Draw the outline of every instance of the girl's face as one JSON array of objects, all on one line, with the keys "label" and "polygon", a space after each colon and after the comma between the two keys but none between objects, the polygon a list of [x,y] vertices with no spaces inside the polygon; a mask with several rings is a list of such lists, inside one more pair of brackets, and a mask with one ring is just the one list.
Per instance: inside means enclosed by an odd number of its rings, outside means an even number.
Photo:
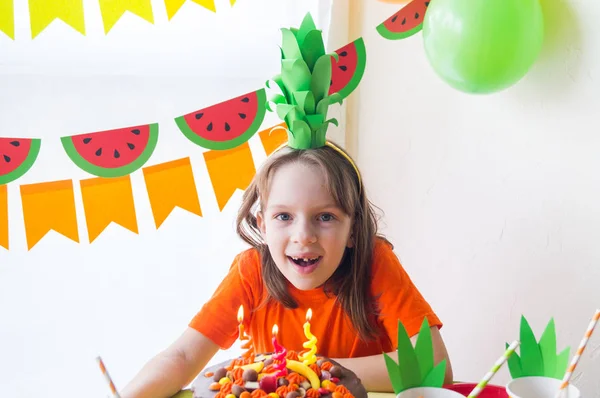
[{"label": "girl's face", "polygon": [[339,208],[328,191],[322,171],[314,167],[295,162],[283,166],[273,175],[266,205],[257,216],[257,222],[271,255],[282,274],[299,290],[308,290],[316,288],[324,284],[339,266],[346,248],[351,246],[351,233],[352,219]]}]

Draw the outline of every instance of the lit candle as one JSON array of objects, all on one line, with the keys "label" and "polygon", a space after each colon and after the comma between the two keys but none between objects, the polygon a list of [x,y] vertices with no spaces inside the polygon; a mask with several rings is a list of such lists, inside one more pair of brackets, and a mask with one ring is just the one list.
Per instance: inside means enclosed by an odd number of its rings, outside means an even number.
[{"label": "lit candle", "polygon": [[243,323],[244,315],[244,309],[242,304],[238,311],[237,319],[239,323],[238,329],[239,333],[239,341],[246,341],[246,343],[242,344],[241,348],[247,350],[247,351],[243,353],[242,358],[249,358],[253,353],[253,344],[251,339],[245,332]]},{"label": "lit candle", "polygon": [[288,374],[287,369],[287,359],[286,361],[287,350],[278,343],[276,337],[278,333],[278,326],[275,324],[272,329],[272,341],[275,353],[273,355],[273,367],[277,370],[276,377],[283,377]]},{"label": "lit candle", "polygon": [[316,356],[317,348],[316,344],[318,339],[311,333],[310,328],[310,322],[312,315],[312,310],[309,308],[306,315],[306,321],[304,325],[304,332],[305,336],[309,339],[307,342],[303,343],[303,347],[310,350],[302,354],[299,358],[306,365],[311,365],[315,363],[317,359]]}]

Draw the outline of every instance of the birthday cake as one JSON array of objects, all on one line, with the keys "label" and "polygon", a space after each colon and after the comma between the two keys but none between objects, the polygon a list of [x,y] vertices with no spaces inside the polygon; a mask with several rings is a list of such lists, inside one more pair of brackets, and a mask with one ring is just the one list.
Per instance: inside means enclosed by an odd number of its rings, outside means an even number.
[{"label": "birthday cake", "polygon": [[223,362],[207,368],[203,372],[195,381],[192,386],[194,398],[259,398],[263,397],[280,398],[367,398],[367,391],[355,373],[329,358],[317,356],[317,361],[310,365],[305,365],[294,351],[287,351],[284,368],[283,361],[274,362],[271,354],[260,355],[255,357],[239,358]]}]

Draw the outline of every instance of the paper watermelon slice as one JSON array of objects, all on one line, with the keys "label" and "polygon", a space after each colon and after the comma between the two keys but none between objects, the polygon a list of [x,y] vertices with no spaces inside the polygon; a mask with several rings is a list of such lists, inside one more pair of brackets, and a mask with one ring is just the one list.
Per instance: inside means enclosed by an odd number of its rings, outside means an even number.
[{"label": "paper watermelon slice", "polygon": [[356,89],[362,78],[365,70],[366,62],[366,51],[363,38],[359,38],[354,41],[346,45],[335,51],[338,55],[338,61],[332,60],[332,74],[329,95],[336,93],[340,94],[344,99]]},{"label": "paper watermelon slice", "polygon": [[41,139],[11,138],[0,137],[0,185],[8,184],[24,175],[32,166],[36,160],[40,150],[41,144]]},{"label": "paper watermelon slice", "polygon": [[411,36],[422,30],[425,13],[430,2],[430,0],[413,0],[396,13],[379,25],[376,28],[380,35],[385,38],[391,40],[397,40],[406,38]]},{"label": "paper watermelon slice", "polygon": [[73,162],[83,170],[98,177],[113,178],[128,175],[137,170],[145,164],[152,154],[158,141],[158,123],[124,128],[62,137],[61,139],[64,149]]},{"label": "paper watermelon slice", "polygon": [[266,112],[266,94],[264,89],[259,89],[220,103],[177,117],[175,121],[181,132],[192,142],[207,149],[220,150],[232,149],[248,141],[259,129],[264,119]]}]

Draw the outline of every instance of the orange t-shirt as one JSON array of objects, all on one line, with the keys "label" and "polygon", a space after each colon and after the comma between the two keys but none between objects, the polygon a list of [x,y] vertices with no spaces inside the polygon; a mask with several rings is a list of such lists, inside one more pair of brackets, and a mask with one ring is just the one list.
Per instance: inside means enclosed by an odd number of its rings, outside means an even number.
[{"label": "orange t-shirt", "polygon": [[362,357],[396,350],[398,319],[402,322],[409,336],[417,334],[425,316],[431,326],[442,326],[441,322],[413,283],[389,245],[381,239],[376,239],[372,268],[372,294],[380,295],[378,303],[380,311],[378,322],[385,331],[384,336],[375,341],[366,342],[361,340],[341,307],[336,302],[334,297],[327,297],[322,288],[302,292],[288,283],[290,293],[299,305],[297,309],[287,309],[281,304],[272,300],[257,309],[268,293],[263,284],[259,253],[254,249],[249,249],[237,255],[228,273],[210,299],[194,317],[189,325],[209,338],[223,349],[230,348],[238,339],[238,326],[237,315],[240,305],[244,306],[244,329],[251,336],[256,353],[273,351],[271,330],[274,324],[278,324],[277,342],[288,350],[303,351],[302,344],[307,340],[303,329],[308,308],[312,308],[311,332],[317,339],[318,354],[333,358]]}]

